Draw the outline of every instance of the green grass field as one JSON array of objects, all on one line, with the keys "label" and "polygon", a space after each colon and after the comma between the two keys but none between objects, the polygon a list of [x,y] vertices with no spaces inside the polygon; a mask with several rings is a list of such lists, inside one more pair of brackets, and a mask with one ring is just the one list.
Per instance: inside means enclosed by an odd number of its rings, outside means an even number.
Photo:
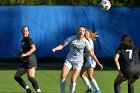
[{"label": "green grass field", "polygon": [[[60,74],[60,70],[37,70],[36,77],[37,80],[43,93],[59,93],[59,88]],[[25,93],[24,89],[21,88],[13,78],[13,76],[15,72],[15,70],[0,70],[0,93]],[[113,90],[113,82],[118,72],[109,70],[105,71],[101,71],[95,70],[95,78],[97,81],[100,88],[102,92],[103,93],[114,93]],[[78,77],[76,89],[76,93],[85,93],[86,87],[80,77]],[[139,86],[140,88],[140,82],[138,79],[135,84],[135,93],[140,93]],[[70,72],[67,79],[66,86],[66,93],[68,93],[70,81],[71,72]],[[128,93],[127,90],[127,82],[125,82],[121,85],[122,87],[122,92],[120,93]],[[25,74],[23,77],[27,83],[28,83],[32,90],[34,89],[32,87],[26,76]],[[34,91],[33,91],[34,93],[36,92]]]}]

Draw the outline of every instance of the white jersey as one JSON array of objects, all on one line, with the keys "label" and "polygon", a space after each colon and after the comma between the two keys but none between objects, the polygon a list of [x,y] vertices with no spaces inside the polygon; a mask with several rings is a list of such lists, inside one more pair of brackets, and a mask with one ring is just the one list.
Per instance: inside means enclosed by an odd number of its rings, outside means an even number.
[{"label": "white jersey", "polygon": [[[95,69],[96,64],[97,63],[93,60],[91,56],[86,56],[86,61],[85,66],[88,67],[94,67]],[[94,44],[92,40],[90,39],[88,39],[89,44],[90,42],[91,48],[94,48]]]},{"label": "white jersey", "polygon": [[68,61],[74,63],[83,63],[84,61],[84,57],[83,56],[84,52],[83,52],[85,48],[87,51],[91,50],[91,47],[87,39],[85,38],[84,38],[80,41],[78,40],[76,35],[75,35],[73,36],[72,36],[68,38],[64,41],[64,45],[66,45],[70,44],[70,51],[67,56],[66,59]]}]

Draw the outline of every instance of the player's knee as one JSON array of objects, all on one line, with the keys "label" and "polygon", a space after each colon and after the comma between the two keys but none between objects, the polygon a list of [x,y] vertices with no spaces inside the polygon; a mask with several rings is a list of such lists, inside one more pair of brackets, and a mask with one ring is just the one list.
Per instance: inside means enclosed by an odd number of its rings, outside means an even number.
[{"label": "player's knee", "polygon": [[17,81],[21,79],[21,77],[18,77],[14,76],[14,79]]},{"label": "player's knee", "polygon": [[133,85],[134,83],[135,82],[129,81],[128,80],[128,85]]},{"label": "player's knee", "polygon": [[114,84],[121,84],[121,82],[117,80],[116,81],[115,79]]},{"label": "player's knee", "polygon": [[82,74],[80,74],[80,77],[82,78],[86,77]]},{"label": "player's knee", "polygon": [[75,78],[71,78],[71,83],[76,83],[76,79]]},{"label": "player's knee", "polygon": [[66,75],[65,74],[61,74],[60,78],[61,76],[61,79],[65,79],[66,77]]}]

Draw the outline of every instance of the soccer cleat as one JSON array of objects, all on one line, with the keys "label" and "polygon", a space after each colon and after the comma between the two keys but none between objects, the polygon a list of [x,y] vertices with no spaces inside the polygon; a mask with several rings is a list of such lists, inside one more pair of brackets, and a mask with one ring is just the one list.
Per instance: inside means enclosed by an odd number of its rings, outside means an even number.
[{"label": "soccer cleat", "polygon": [[32,89],[26,89],[26,93],[32,93],[31,90]]},{"label": "soccer cleat", "polygon": [[97,90],[93,93],[101,93],[101,91],[99,90]]},{"label": "soccer cleat", "polygon": [[91,88],[89,88],[85,91],[88,92],[92,92],[94,90]]}]

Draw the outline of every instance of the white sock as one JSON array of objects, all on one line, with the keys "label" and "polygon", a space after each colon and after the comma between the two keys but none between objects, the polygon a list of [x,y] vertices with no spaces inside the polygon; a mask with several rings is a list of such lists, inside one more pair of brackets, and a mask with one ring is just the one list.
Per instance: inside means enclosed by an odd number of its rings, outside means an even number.
[{"label": "white sock", "polygon": [[69,89],[69,93],[74,93],[76,85],[76,83],[71,83]]},{"label": "white sock", "polygon": [[91,87],[90,83],[87,77],[84,77],[83,80],[85,84],[88,88],[92,88]]},{"label": "white sock", "polygon": [[97,83],[95,79],[92,79],[91,82],[93,86],[94,86],[96,90],[100,90]]},{"label": "white sock", "polygon": [[29,87],[30,86],[26,85],[25,89],[29,89]]},{"label": "white sock", "polygon": [[65,79],[61,79],[60,82],[60,93],[65,93]]},{"label": "white sock", "polygon": [[37,91],[37,93],[42,91],[39,89],[35,90]]}]

